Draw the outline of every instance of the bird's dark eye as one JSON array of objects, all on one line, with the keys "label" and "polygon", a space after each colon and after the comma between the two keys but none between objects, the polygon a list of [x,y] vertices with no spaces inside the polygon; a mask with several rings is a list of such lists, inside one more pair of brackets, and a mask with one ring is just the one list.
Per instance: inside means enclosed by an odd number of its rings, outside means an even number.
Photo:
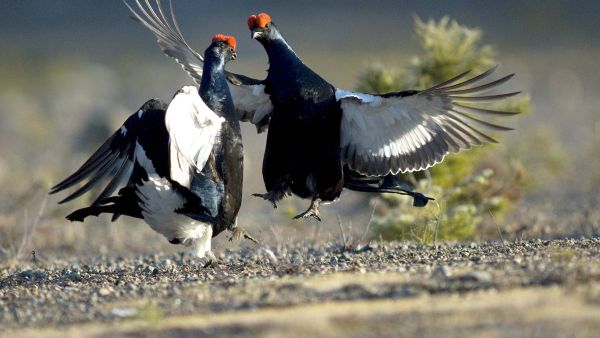
[{"label": "bird's dark eye", "polygon": [[266,23],[265,26],[265,28],[269,28],[270,27],[270,23]]}]

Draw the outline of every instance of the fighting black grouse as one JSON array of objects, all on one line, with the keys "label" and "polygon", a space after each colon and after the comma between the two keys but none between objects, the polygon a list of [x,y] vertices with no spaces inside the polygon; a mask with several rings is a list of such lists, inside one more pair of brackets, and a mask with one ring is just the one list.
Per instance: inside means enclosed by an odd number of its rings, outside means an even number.
[{"label": "fighting black grouse", "polygon": [[[254,194],[275,203],[289,192],[312,200],[310,208],[295,218],[312,216],[319,219],[319,204],[337,199],[343,188],[371,192],[394,192],[408,194],[415,198],[415,204],[425,205],[427,198],[420,194],[382,185],[386,175],[424,170],[442,161],[446,155],[488,142],[496,142],[493,138],[477,129],[506,130],[510,128],[494,124],[476,117],[489,115],[500,116],[516,113],[474,108],[468,103],[498,100],[518,94],[518,92],[492,95],[480,95],[484,91],[494,88],[509,80],[513,74],[485,83],[481,81],[495,71],[495,67],[481,74],[467,79],[468,71],[425,90],[409,90],[378,95],[351,92],[333,86],[305,65],[283,37],[268,15],[262,14],[249,16],[248,24],[252,37],[262,44],[268,55],[269,67],[266,79],[258,80],[231,73],[226,74],[240,120],[250,120],[261,131],[269,127],[263,165],[263,177],[267,192],[263,194]],[[168,21],[162,8],[158,5],[158,14],[147,1],[146,7],[136,1],[139,13],[128,5],[134,16],[155,35],[163,52],[176,59],[192,77],[201,82],[202,73],[198,71],[203,60],[185,41],[177,24],[171,7],[172,24]]]},{"label": "fighting black grouse", "polygon": [[[205,256],[212,260],[211,238],[224,230],[237,231],[236,221],[242,198],[243,168],[243,152],[240,128],[224,73],[225,64],[236,57],[234,37],[218,34],[204,53],[203,77],[199,91],[194,86],[187,86],[178,91],[169,105],[157,99],[150,99],[135,113],[73,174],[52,188],[51,193],[56,193],[88,180],[80,188],[59,203],[67,202],[82,195],[108,177],[110,182],[89,207],[79,209],[67,216],[70,221],[82,221],[89,216],[97,216],[102,213],[112,213],[114,220],[122,215],[143,219],[154,230],[166,237],[169,242],[189,246],[192,254],[201,258]],[[116,195],[111,196],[121,184],[127,182]]]}]

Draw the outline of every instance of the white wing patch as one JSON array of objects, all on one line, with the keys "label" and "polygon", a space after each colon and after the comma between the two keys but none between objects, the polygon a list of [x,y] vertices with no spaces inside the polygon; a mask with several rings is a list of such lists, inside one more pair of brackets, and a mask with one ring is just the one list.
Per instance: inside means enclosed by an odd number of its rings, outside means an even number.
[{"label": "white wing patch", "polygon": [[145,170],[148,175],[155,174],[156,170],[150,159],[147,156],[145,151],[141,145],[136,141],[134,156],[136,162]]},{"label": "white wing patch", "polygon": [[358,93],[345,90],[341,89],[336,89],[336,94],[335,92],[336,100],[339,101],[342,99],[354,98],[364,103],[370,103],[374,101],[382,99],[381,98],[381,97],[374,95],[362,93]]},{"label": "white wing patch", "polygon": [[263,119],[267,118],[271,114],[273,107],[269,95],[264,92],[265,86],[261,84],[251,85],[236,85],[229,83],[229,87],[234,103],[240,121],[248,121],[258,126],[259,132],[264,130],[265,127],[259,125]]},{"label": "white wing patch", "polygon": [[165,120],[170,139],[170,172],[171,178],[189,189],[192,171],[200,173],[205,165],[213,149],[213,145],[220,133],[222,125],[225,120],[212,111],[201,99],[196,88],[192,86],[186,86],[174,97],[167,110]]}]

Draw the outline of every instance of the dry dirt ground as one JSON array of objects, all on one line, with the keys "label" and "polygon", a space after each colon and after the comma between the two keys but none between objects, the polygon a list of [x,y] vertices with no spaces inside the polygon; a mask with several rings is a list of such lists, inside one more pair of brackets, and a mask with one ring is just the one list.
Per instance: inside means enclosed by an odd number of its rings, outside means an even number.
[{"label": "dry dirt ground", "polygon": [[137,336],[212,337],[230,336],[293,337],[319,336],[358,337],[384,336],[397,337],[516,337],[595,337],[600,330],[600,239],[453,244],[430,246],[402,243],[373,243],[364,246],[344,247],[338,243],[293,245],[276,248],[258,247],[237,252],[224,251],[217,266],[203,268],[199,262],[175,256],[103,257],[65,261],[30,262],[0,269],[0,335],[24,337]]}]

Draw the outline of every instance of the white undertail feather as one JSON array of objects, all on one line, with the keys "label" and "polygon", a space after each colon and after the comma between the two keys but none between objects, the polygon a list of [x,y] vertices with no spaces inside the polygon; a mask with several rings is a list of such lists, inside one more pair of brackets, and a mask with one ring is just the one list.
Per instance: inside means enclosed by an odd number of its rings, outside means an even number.
[{"label": "white undertail feather", "polygon": [[192,86],[186,86],[174,97],[167,110],[165,120],[170,139],[170,158],[171,178],[185,187],[190,187],[192,169],[197,173],[201,172],[209,157],[225,119],[215,114],[201,99],[196,88]]},{"label": "white undertail feather", "polygon": [[147,171],[149,180],[137,186],[137,194],[141,201],[139,205],[142,209],[142,215],[151,228],[164,236],[169,240],[176,238],[181,240],[184,245],[191,247],[192,253],[201,259],[211,247],[210,241],[212,236],[212,225],[197,221],[187,216],[174,212],[183,207],[185,202],[182,196],[172,190],[172,186],[166,178],[162,178],[157,175],[154,167],[141,146],[137,143],[135,153],[136,161]]},{"label": "white undertail feather", "polygon": [[139,196],[141,200],[140,205],[144,219],[149,224],[151,228],[164,236],[169,240],[176,238],[180,240],[185,245],[191,247],[192,253],[200,258],[204,257],[206,251],[210,250],[210,242],[212,235],[212,225],[197,221],[185,215],[174,212],[183,207],[185,201],[180,195],[171,189],[171,185],[165,178],[161,178],[156,175],[150,175],[149,180],[137,186]]}]

